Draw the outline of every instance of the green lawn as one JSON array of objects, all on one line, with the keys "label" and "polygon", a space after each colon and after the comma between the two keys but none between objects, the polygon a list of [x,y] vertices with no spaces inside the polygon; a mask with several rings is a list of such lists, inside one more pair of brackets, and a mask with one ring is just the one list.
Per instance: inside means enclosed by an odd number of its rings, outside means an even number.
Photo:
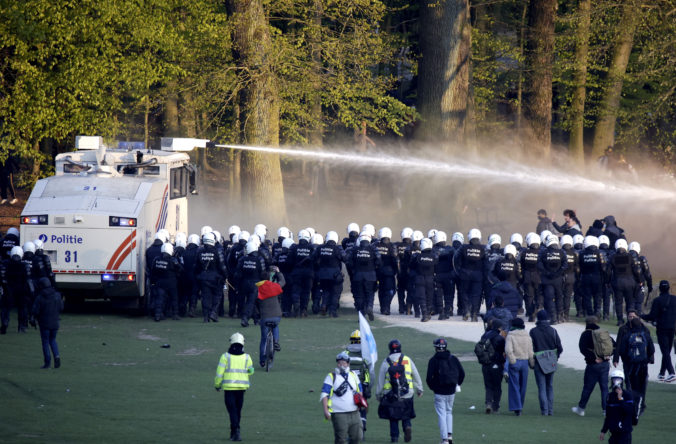
[{"label": "green lawn", "polygon": [[[258,362],[259,327],[240,328],[238,321],[229,319],[205,325],[198,318],[156,323],[144,318],[113,313],[64,313],[58,338],[62,359],[62,369],[41,370],[42,358],[38,332],[17,335],[15,312],[8,335],[0,336],[0,442],[222,442],[230,435],[222,394],[213,390],[213,379],[220,354],[227,349],[227,337],[240,330],[247,338],[247,350]],[[357,326],[357,317],[346,308],[339,319],[318,318],[283,320],[281,328],[282,350],[270,374],[257,369],[246,397],[243,413],[242,435],[245,442],[268,443],[333,443],[331,424],[324,421],[318,400],[324,375],[333,368],[335,356],[347,342],[349,335]],[[503,385],[503,414],[488,416],[483,413],[484,395],[480,366],[473,360],[463,362],[468,377],[455,401],[454,433],[455,443],[570,443],[597,442],[602,420],[598,390],[593,394],[585,418],[579,418],[569,411],[576,404],[581,390],[582,372],[562,369],[557,372],[555,383],[555,417],[540,417],[534,380],[531,373],[524,415],[518,418],[507,412],[507,388]],[[664,443],[676,436],[676,425],[670,419],[676,385],[649,384],[648,408],[634,434],[634,443]],[[433,353],[432,336],[411,329],[388,326],[377,321],[372,324],[381,359],[386,355],[387,342],[395,337],[401,340],[404,352],[414,360],[424,380],[428,360]],[[413,443],[436,443],[439,439],[431,393],[428,389],[422,398],[416,400],[417,417],[413,422]],[[374,399],[366,436],[370,443],[389,443],[388,423],[377,418],[376,403]],[[454,354],[471,355],[474,344],[450,340],[450,348]]]}]

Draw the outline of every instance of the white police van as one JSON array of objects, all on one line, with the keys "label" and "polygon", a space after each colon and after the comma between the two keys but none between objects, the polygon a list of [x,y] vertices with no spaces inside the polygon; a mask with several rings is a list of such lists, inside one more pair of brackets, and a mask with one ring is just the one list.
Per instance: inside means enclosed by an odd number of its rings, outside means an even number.
[{"label": "white police van", "polygon": [[153,242],[154,234],[163,227],[171,233],[188,230],[188,196],[195,193],[195,169],[186,153],[196,147],[206,147],[207,140],[200,139],[162,138],[160,150],[146,150],[142,142],[120,142],[117,148],[107,148],[100,136],[77,136],[75,151],[59,154],[55,162],[55,175],[38,181],[33,189],[21,214],[21,243],[38,239],[43,240],[45,253],[49,255],[58,288],[85,298],[122,298],[143,303],[141,298],[145,293],[145,249]]}]

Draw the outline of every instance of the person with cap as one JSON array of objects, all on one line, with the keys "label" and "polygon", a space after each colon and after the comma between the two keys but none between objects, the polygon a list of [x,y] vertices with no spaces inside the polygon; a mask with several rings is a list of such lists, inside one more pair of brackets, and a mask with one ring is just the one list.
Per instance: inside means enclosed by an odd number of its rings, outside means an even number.
[{"label": "person with cap", "polygon": [[637,421],[635,410],[634,399],[630,389],[622,387],[625,378],[624,371],[615,368],[610,374],[611,384],[611,388],[606,400],[607,408],[599,439],[604,442],[606,432],[610,431],[611,435],[609,442],[612,444],[630,444],[632,435],[633,427]]},{"label": "person with cap", "polygon": [[452,413],[456,389],[460,387],[464,381],[465,373],[463,368],[458,358],[450,353],[447,341],[443,338],[438,338],[433,341],[435,353],[433,357],[429,360],[426,379],[427,385],[434,393],[434,405],[438,418],[442,444],[452,444],[453,422],[453,418]]},{"label": "person with cap", "polygon": [[524,320],[520,318],[516,318],[511,321],[511,326],[510,331],[506,338],[505,351],[508,360],[507,371],[509,410],[514,412],[516,416],[520,416],[522,412],[525,399],[528,376],[528,368],[534,368],[534,359],[533,344],[531,338],[525,330]]},{"label": "person with cap", "polygon": [[[606,412],[606,402],[608,394],[608,376],[610,367],[609,360],[610,356],[603,356],[603,353],[598,353],[596,345],[602,337],[599,333],[605,333],[606,338],[610,340],[610,345],[614,346],[614,341],[607,332],[602,332],[597,324],[599,319],[595,316],[591,315],[586,318],[586,325],[585,329],[580,336],[579,345],[580,352],[584,357],[586,365],[584,373],[583,387],[580,399],[578,405],[571,408],[572,412],[580,416],[585,416],[585,409],[595,386],[598,384],[601,394],[601,399],[602,411]],[[613,349],[610,346],[608,350]]]},{"label": "person with cap", "polygon": [[556,330],[551,326],[547,312],[541,309],[537,314],[537,318],[536,327],[531,329],[529,333],[532,340],[533,348],[535,359],[534,372],[538,391],[541,414],[544,416],[552,416],[554,395],[553,390],[553,377],[556,370],[557,362],[563,350],[560,338]]},{"label": "person with cap", "polygon": [[[350,343],[347,347],[347,351],[350,358],[351,367],[356,375],[357,375],[362,386],[363,395],[367,400],[371,398],[371,379],[369,366],[370,364],[368,360],[364,358],[362,354],[361,335],[360,330],[357,329],[352,332],[350,336]],[[368,409],[361,409],[360,414],[364,432],[366,431],[367,417]]]},{"label": "person with cap", "polygon": [[59,368],[61,363],[56,337],[59,327],[59,314],[63,309],[63,300],[60,294],[52,286],[49,277],[41,277],[37,283],[37,295],[32,308],[32,313],[39,326],[43,352],[44,364],[41,368],[46,369],[50,367],[51,358],[50,351],[54,358],[54,368]]},{"label": "person with cap", "polygon": [[380,402],[378,414],[381,419],[388,419],[390,423],[390,432],[391,442],[398,442],[399,436],[399,421],[401,421],[404,432],[404,442],[411,442],[412,435],[411,419],[416,418],[413,401],[414,393],[420,398],[423,394],[423,387],[421,378],[413,361],[407,356],[403,355],[400,340],[394,339],[389,342],[388,347],[390,354],[382,363],[379,370],[376,397]]},{"label": "person with cap", "polygon": [[237,332],[230,336],[230,346],[228,352],[222,354],[219,361],[214,382],[216,391],[223,389],[226,408],[228,412],[230,420],[230,440],[235,441],[241,441],[240,423],[245,391],[250,387],[249,377],[254,374],[254,368],[252,360],[250,356],[244,352],[244,346],[245,340],[243,335]]},{"label": "person with cap", "polygon": [[[676,321],[676,296],[670,294],[670,284],[667,280],[662,280],[659,285],[659,290],[660,294],[653,302],[649,313],[641,315],[642,319],[656,323],[656,334],[662,357],[658,380],[663,380],[666,382],[673,382],[676,378],[671,358],[671,350],[674,342],[674,338]],[[665,372],[669,375],[665,377]]]},{"label": "person with cap", "polygon": [[509,323],[496,318],[488,319],[488,328],[481,338],[478,344],[486,344],[481,346],[481,350],[486,350],[486,356],[480,358],[485,389],[485,394],[486,414],[497,413],[499,412],[502,389],[501,385],[505,363],[505,338],[507,334]]},{"label": "person with cap", "polygon": [[325,377],[320,398],[325,418],[332,421],[334,432],[334,444],[360,443],[362,439],[362,424],[359,407],[355,402],[355,393],[362,393],[362,387],[358,377],[355,372],[350,370],[350,355],[344,351],[336,355],[336,368]]}]

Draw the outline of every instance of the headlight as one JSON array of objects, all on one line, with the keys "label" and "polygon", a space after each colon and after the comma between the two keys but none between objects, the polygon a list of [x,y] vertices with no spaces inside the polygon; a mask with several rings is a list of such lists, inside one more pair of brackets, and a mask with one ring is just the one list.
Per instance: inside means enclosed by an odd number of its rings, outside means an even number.
[{"label": "headlight", "polygon": [[130,227],[137,227],[137,219],[135,218],[120,217],[114,216],[109,216],[109,226]]},{"label": "headlight", "polygon": [[48,223],[48,215],[38,215],[36,216],[21,216],[21,224],[32,225],[47,225]]}]

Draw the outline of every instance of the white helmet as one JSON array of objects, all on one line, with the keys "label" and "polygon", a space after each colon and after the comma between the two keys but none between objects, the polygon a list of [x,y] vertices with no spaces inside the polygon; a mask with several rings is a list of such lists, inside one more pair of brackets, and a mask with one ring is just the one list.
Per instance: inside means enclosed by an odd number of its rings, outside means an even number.
[{"label": "white helmet", "polygon": [[312,237],[312,244],[317,245],[322,245],[324,242],[323,236],[319,233],[315,233]]},{"label": "white helmet", "polygon": [[174,248],[172,244],[167,242],[162,245],[161,250],[162,253],[166,253],[172,256],[174,252]]},{"label": "white helmet", "polygon": [[362,232],[359,236],[358,241],[360,243],[365,240],[366,241],[370,242],[372,241],[372,237],[370,233],[366,232]]},{"label": "white helmet", "polygon": [[23,249],[19,246],[13,246],[10,253],[10,257],[17,255],[20,257],[23,257],[24,253]]},{"label": "white helmet", "polygon": [[420,242],[420,249],[424,251],[425,250],[431,249],[433,246],[432,240],[428,238],[423,238]]},{"label": "white helmet", "polygon": [[618,239],[615,243],[615,249],[617,250],[624,249],[625,251],[629,249],[628,248],[627,241],[624,239]]},{"label": "white helmet", "polygon": [[413,233],[413,229],[409,227],[404,227],[401,232],[401,236],[402,240],[405,239],[409,239],[412,237]]},{"label": "white helmet", "polygon": [[240,236],[241,232],[233,235],[231,240],[233,244],[237,244],[239,241]]},{"label": "white helmet", "polygon": [[200,242],[200,237],[196,234],[190,234],[188,238],[188,244],[192,244],[197,245],[199,246]]},{"label": "white helmet", "polygon": [[206,225],[202,227],[200,231],[201,236],[203,236],[207,233],[213,232],[213,230],[211,226]]},{"label": "white helmet", "polygon": [[246,254],[250,254],[256,251],[258,251],[259,245],[254,239],[251,239],[251,240],[247,242],[245,249],[246,249]]},{"label": "white helmet", "polygon": [[602,235],[598,237],[599,243],[599,245],[604,245],[609,246],[610,244],[609,238],[605,235]]},{"label": "white helmet", "polygon": [[164,243],[170,240],[166,237],[165,233],[161,230],[155,233],[154,238],[155,240],[159,240],[163,242]]},{"label": "white helmet", "polygon": [[158,231],[163,233],[165,238],[167,242],[170,241],[171,236],[169,231],[167,229],[163,228]]},{"label": "white helmet", "polygon": [[298,236],[299,241],[302,240],[310,241],[311,237],[311,234],[305,229],[303,229],[299,231]]},{"label": "white helmet", "polygon": [[213,233],[215,237],[215,239],[217,243],[221,243],[222,239],[222,236],[220,232],[215,230],[214,229]]},{"label": "white helmet", "polygon": [[412,235],[412,240],[415,241],[421,241],[424,237],[424,236],[422,232],[418,230],[415,230]]},{"label": "white helmet", "polygon": [[10,227],[7,232],[6,234],[9,235],[14,235],[18,237],[19,237],[20,234],[18,229],[15,227]]},{"label": "white helmet", "polygon": [[22,248],[23,248],[24,253],[28,252],[35,253],[36,249],[36,247],[34,243],[29,241],[25,243],[24,244]]},{"label": "white helmet", "polygon": [[187,244],[186,243],[186,239],[182,237],[178,237],[175,242],[177,248],[179,247],[186,248]]},{"label": "white helmet", "polygon": [[573,236],[573,245],[583,244],[584,240],[584,236],[583,236],[580,234],[575,234],[577,235]]},{"label": "white helmet", "polygon": [[454,232],[452,236],[452,242],[459,241],[460,243],[464,243],[464,235],[460,232]]},{"label": "white helmet", "polygon": [[233,225],[229,227],[229,232],[228,230],[229,235],[234,235],[240,233],[241,231],[240,227],[236,225]]},{"label": "white helmet", "polygon": [[468,234],[468,239],[471,240],[476,239],[480,241],[481,241],[481,231],[478,229],[474,228],[470,230]]},{"label": "white helmet", "polygon": [[614,368],[610,373],[610,377],[612,381],[613,378],[621,378],[624,382],[625,376],[624,371],[618,368]]},{"label": "white helmet", "polygon": [[530,232],[526,237],[526,242],[529,247],[531,247],[535,245],[540,245],[541,241],[541,240],[540,236],[533,232]]},{"label": "white helmet", "polygon": [[[36,250],[42,250],[44,245],[42,241],[40,239],[36,239],[32,241],[35,246]],[[632,244],[634,244],[633,242]],[[639,248],[640,250],[640,247]]]},{"label": "white helmet", "polygon": [[504,253],[505,255],[510,254],[515,257],[516,257],[517,252],[516,248],[512,243],[508,244],[504,247]]},{"label": "white helmet", "polygon": [[510,238],[510,243],[517,243],[521,245],[523,244],[523,238],[521,234],[519,233],[513,233]]},{"label": "white helmet", "polygon": [[316,230],[312,227],[306,227],[305,229],[310,235],[310,239],[316,232]]},{"label": "white helmet", "polygon": [[241,333],[237,332],[230,336],[230,344],[239,344],[244,345],[245,341],[244,337]]},{"label": "white helmet", "polygon": [[427,238],[432,239],[433,239],[436,234],[438,230],[434,228],[433,228],[429,230],[428,229]]},{"label": "white helmet", "polygon": [[371,224],[365,224],[362,228],[362,233],[365,232],[369,233],[371,237],[375,236],[376,235],[376,231],[374,226]]},{"label": "white helmet", "polygon": [[238,240],[238,241],[242,241],[243,240],[246,242],[248,242],[251,236],[249,232],[247,231],[242,231],[239,233]]},{"label": "white helmet", "polygon": [[290,248],[294,243],[293,239],[287,238],[285,238],[282,242],[282,248]]},{"label": "white helmet", "polygon": [[247,243],[251,242],[256,244],[257,248],[261,246],[262,241],[259,236],[260,235],[255,234],[251,236],[250,235],[249,241],[248,239]]},{"label": "white helmet", "polygon": [[[634,241],[629,244],[629,251],[633,251],[637,253],[638,254],[640,254],[641,248],[639,242]],[[42,247],[37,247],[37,243],[36,243],[36,247],[39,249]],[[38,242],[39,241],[35,241],[33,242]]]},{"label": "white helmet", "polygon": [[326,240],[327,242],[331,241],[338,242],[338,233],[335,231],[329,231],[326,235]]},{"label": "white helmet", "polygon": [[584,238],[583,247],[586,248],[593,246],[599,247],[599,239],[595,236],[594,236],[589,235]]},{"label": "white helmet", "polygon": [[552,235],[551,231],[547,230],[545,230],[540,233],[540,243],[546,245],[546,241],[548,237],[548,236]]},{"label": "white helmet", "polygon": [[204,245],[208,245],[213,246],[215,245],[215,236],[211,232],[205,233],[202,238],[202,241]]},{"label": "white helmet", "polygon": [[285,238],[289,238],[290,236],[290,231],[287,227],[283,226],[277,230],[277,236],[280,237]]},{"label": "white helmet", "polygon": [[254,228],[254,234],[258,235],[261,240],[264,241],[267,234],[267,227],[263,224],[257,224]]},{"label": "white helmet", "polygon": [[353,222],[351,223],[349,223],[347,227],[347,232],[348,236],[351,232],[355,232],[359,233],[360,231],[359,225],[357,223]]},{"label": "white helmet", "polygon": [[549,247],[555,245],[559,245],[559,242],[557,237],[553,235],[550,235],[546,238],[545,243],[546,247]]},{"label": "white helmet", "polygon": [[568,245],[573,246],[573,238],[569,235],[563,235],[561,239],[561,246]]},{"label": "white helmet", "polygon": [[437,231],[433,239],[434,243],[437,244],[441,242],[446,242],[447,240],[447,236],[445,232],[443,231]]},{"label": "white helmet", "polygon": [[502,241],[501,238],[502,237],[498,234],[491,234],[488,239],[488,246],[490,247],[494,245],[496,245],[500,246]]},{"label": "white helmet", "polygon": [[380,239],[385,238],[391,239],[392,235],[392,230],[388,227],[384,227],[380,229],[378,233],[378,236]]}]

